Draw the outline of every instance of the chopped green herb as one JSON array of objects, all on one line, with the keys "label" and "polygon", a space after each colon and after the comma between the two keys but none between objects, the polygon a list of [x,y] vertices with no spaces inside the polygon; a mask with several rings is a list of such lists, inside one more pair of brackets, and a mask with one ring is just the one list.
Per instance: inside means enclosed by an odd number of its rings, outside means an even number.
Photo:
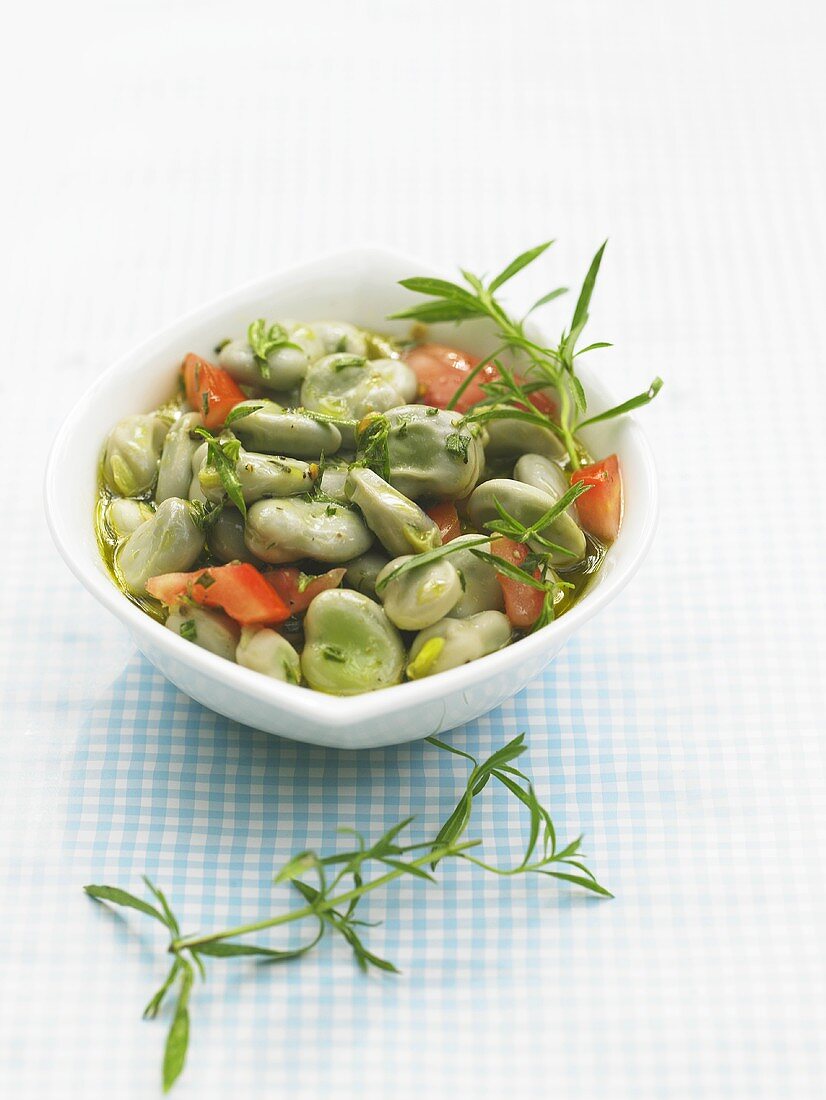
[{"label": "chopped green herb", "polygon": [[237,471],[237,465],[240,454],[240,442],[235,438],[219,439],[206,429],[198,427],[194,432],[208,442],[208,464],[213,466],[217,472],[223,487],[229,498],[242,514],[246,516],[246,505]]},{"label": "chopped green herb", "polygon": [[252,414],[264,407],[263,405],[237,405],[230,411],[225,420],[224,424],[225,428],[231,424]]},{"label": "chopped green herb", "polygon": [[459,432],[455,432],[447,435],[445,442],[445,448],[449,453],[461,458],[464,463],[468,464],[468,452],[471,440],[470,436]]},{"label": "chopped green herb", "polygon": [[193,620],[186,620],[181,624],[179,633],[181,637],[194,642],[197,638],[197,623]]}]

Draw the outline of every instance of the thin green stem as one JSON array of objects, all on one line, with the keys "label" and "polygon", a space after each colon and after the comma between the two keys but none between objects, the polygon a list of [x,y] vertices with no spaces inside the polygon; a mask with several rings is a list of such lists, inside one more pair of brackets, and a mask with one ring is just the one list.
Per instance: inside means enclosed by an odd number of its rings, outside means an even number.
[{"label": "thin green stem", "polygon": [[[197,948],[201,945],[241,936],[285,924],[334,909],[383,886],[407,872],[401,869],[395,869],[361,886],[311,906],[306,906],[278,916],[207,934],[179,938],[172,941],[169,951],[176,954],[183,950]],[[450,856],[458,855],[465,850],[480,845],[482,840],[471,840],[458,844],[445,846],[410,862],[408,866],[417,867],[436,862]]]}]

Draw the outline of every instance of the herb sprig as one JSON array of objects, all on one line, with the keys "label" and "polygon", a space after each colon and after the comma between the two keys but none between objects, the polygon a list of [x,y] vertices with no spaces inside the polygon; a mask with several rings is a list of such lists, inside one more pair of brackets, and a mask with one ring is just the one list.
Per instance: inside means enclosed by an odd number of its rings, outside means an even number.
[{"label": "herb sprig", "polygon": [[[274,883],[291,883],[305,904],[272,917],[213,932],[185,935],[163,892],[147,878],[143,880],[153,899],[148,901],[120,888],[102,885],[88,885],[83,888],[95,900],[136,910],[160,923],[169,934],[172,963],[164,981],[145,1006],[144,1018],[155,1018],[174,989],[176,998],[163,1056],[162,1077],[164,1092],[171,1088],[184,1069],[189,1041],[190,1023],[189,1004],[197,973],[206,977],[205,959],[253,957],[265,965],[295,960],[314,949],[328,930],[347,942],[360,969],[399,973],[393,963],[372,953],[362,940],[362,929],[370,926],[356,915],[361,898],[406,875],[435,883],[433,872],[443,860],[461,859],[495,875],[539,874],[576,885],[605,898],[612,897],[583,862],[580,837],[560,848],[550,813],[539,801],[530,778],[512,763],[528,749],[522,733],[481,763],[469,754],[434,737],[426,738],[434,747],[466,759],[473,767],[455,808],[432,840],[401,844],[401,836],[414,819],[409,816],[391,827],[371,845],[354,829],[339,830],[354,839],[354,846],[322,857],[310,849],[294,856],[275,876]],[[482,842],[478,839],[464,839],[471,821],[474,802],[493,778],[527,809],[529,825],[524,856],[514,867],[500,867],[471,854]],[[300,947],[284,950],[238,940],[248,935],[304,919],[316,922],[315,934]]]},{"label": "herb sprig", "polygon": [[223,487],[229,498],[243,516],[247,514],[241,483],[237,472],[237,464],[240,456],[241,442],[234,438],[221,439],[215,436],[207,428],[197,427],[193,431],[208,443],[208,464],[213,466],[217,472]]},{"label": "herb sprig", "polygon": [[[431,298],[391,316],[429,323],[485,318],[496,324],[499,345],[464,378],[447,407],[452,409],[474,379],[488,364],[495,363],[500,377],[480,385],[487,398],[468,412],[465,420],[479,423],[505,417],[537,424],[553,431],[564,443],[573,471],[582,466],[582,455],[574,434],[582,427],[619,416],[652,401],[664,383],[656,377],[646,391],[594,417],[586,418],[587,398],[575,368],[575,359],[587,352],[612,346],[601,340],[576,350],[588,320],[591,299],[607,241],[598,249],[585,276],[570,324],[555,347],[545,347],[527,336],[524,325],[531,313],[565,293],[568,288],[558,287],[541,296],[520,320],[510,315],[495,295],[504,284],[546,252],[554,242],[549,240],[520,254],[489,282],[463,269],[461,273],[467,286],[439,278],[416,277],[400,280],[403,287]],[[530,404],[530,394],[545,388],[552,388],[560,399],[557,419]],[[519,379],[500,358],[509,351],[528,361],[524,377]]]},{"label": "herb sprig", "polygon": [[270,355],[275,351],[282,348],[291,348],[301,351],[299,345],[290,341],[288,332],[282,325],[275,323],[268,325],[264,319],[257,319],[248,326],[247,340],[255,358],[256,366],[262,378],[266,380],[271,377],[271,370],[268,360]]},{"label": "herb sprig", "polygon": [[[557,518],[577,499],[592,487],[586,482],[578,482],[570,487],[549,509],[528,527],[512,515],[494,497],[494,503],[500,518],[484,524],[490,534],[454,540],[406,560],[384,576],[377,584],[377,592],[383,591],[390,582],[410,572],[461,551],[467,551],[490,565],[501,575],[542,592],[544,596],[541,611],[530,631],[538,631],[554,619],[555,606],[564,590],[574,588],[571,583],[559,579],[551,567],[549,556],[553,551],[574,557],[570,551],[539,534]],[[531,554],[521,566],[481,548],[504,537],[522,544],[538,544],[542,549]]]}]

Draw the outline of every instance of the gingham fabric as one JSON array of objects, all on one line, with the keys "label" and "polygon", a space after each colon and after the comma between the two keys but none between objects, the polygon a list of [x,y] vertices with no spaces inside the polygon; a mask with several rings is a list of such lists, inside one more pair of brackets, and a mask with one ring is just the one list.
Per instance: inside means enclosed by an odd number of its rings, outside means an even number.
[{"label": "gingham fabric", "polygon": [[[149,919],[106,911],[80,892],[88,880],[140,890],[144,871],[165,888],[188,931],[266,916],[288,904],[288,891],[269,885],[274,869],[299,848],[331,849],[343,824],[374,834],[411,812],[418,837],[433,833],[464,785],[465,763],[422,743],[357,754],[303,747],[230,723],[180,695],[144,661],[122,629],[68,575],[46,533],[40,488],[46,448],[67,406],[119,352],[186,309],[240,281],[334,248],[371,240],[444,264],[491,270],[548,235],[560,238],[543,269],[524,273],[513,300],[526,303],[558,281],[579,279],[597,243],[610,234],[590,332],[618,345],[599,354],[617,395],[640,391],[657,372],[668,386],[642,418],[658,457],[664,512],[646,567],[620,599],[572,640],[545,675],[503,708],[449,736],[456,745],[483,756],[522,729],[529,735],[527,765],[566,839],[584,831],[590,861],[617,900],[600,902],[548,881],[501,881],[468,867],[444,868],[439,886],[407,881],[366,902],[369,946],[398,963],[402,976],[361,975],[341,942],[280,968],[214,960],[192,996],[192,1050],[176,1095],[193,1098],[588,1097],[816,1098],[824,1093],[824,629],[823,625],[824,211],[822,8],[812,3],[492,3],[105,3],[19,5],[4,40],[3,306],[2,623],[0,771],[0,1094],[7,1098],[156,1097],[166,1022],[142,1023],[139,1012],[165,972],[164,939]],[[516,860],[524,834],[512,798],[487,791],[473,821],[491,859]]]}]

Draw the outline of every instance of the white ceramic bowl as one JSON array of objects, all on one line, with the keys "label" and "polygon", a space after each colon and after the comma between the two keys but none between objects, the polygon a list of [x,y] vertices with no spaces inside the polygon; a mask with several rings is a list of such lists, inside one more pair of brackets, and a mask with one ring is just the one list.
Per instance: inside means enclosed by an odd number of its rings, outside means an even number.
[{"label": "white ceramic bowl", "polygon": [[[173,634],[135,607],[115,586],[98,554],[93,522],[98,461],[104,439],[119,417],[158,406],[173,392],[178,365],[188,350],[210,356],[218,340],[243,332],[254,317],[341,318],[372,328],[403,334],[409,325],[385,320],[387,315],[413,302],[412,296],[396,284],[400,278],[429,272],[419,261],[368,248],[339,254],[279,273],[243,287],[195,311],[122,358],[95,382],[68,415],[53,445],[46,472],[45,495],[47,515],[54,540],[70,568],[89,591],[127,626],[140,650],[170,680],[185,693],[219,713],[253,727],[304,742],[354,749],[400,743],[453,728],[497,707],[542,672],[571,634],[615,597],[640,565],[652,538],[656,519],[656,478],[651,451],[639,426],[628,417],[584,430],[583,439],[597,456],[618,452],[624,472],[625,514],[620,536],[609,552],[597,582],[584,598],[556,622],[504,650],[442,674],[352,698],[333,697],[273,680],[220,658]],[[482,321],[461,325],[433,325],[432,335],[480,353],[490,349],[491,332]],[[580,370],[592,414],[616,403],[584,364]]]}]

